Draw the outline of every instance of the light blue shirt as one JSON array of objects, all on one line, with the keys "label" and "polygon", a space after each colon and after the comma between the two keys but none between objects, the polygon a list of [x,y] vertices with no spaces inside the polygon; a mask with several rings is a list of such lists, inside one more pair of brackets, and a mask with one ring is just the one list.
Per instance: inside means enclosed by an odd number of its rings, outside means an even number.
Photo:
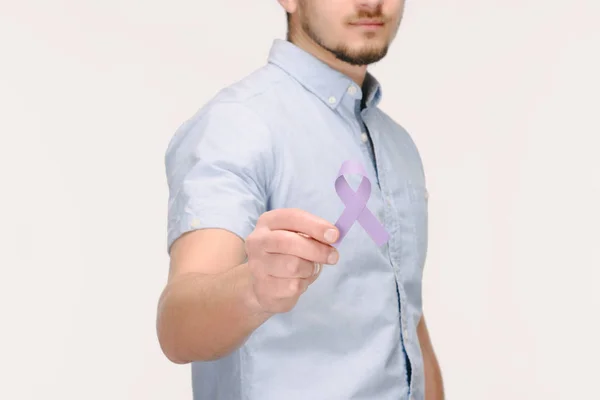
[{"label": "light blue shirt", "polygon": [[[252,232],[260,215],[269,210],[281,208],[299,208],[335,223],[345,209],[333,186],[342,162],[352,159],[361,161],[373,186],[367,206],[390,234],[390,240],[379,248],[357,222],[338,247],[340,258],[336,266],[326,266],[319,277],[300,298],[293,311],[275,315],[258,328],[238,350],[218,361],[192,363],[194,400],[424,400],[424,375],[422,357],[416,329],[422,314],[422,275],[427,249],[428,214],[425,175],[417,148],[407,132],[377,107],[381,97],[381,89],[376,80],[368,73],[363,90],[351,80],[289,42],[275,39],[266,65],[221,92],[178,129],[168,147],[165,160],[170,194],[168,213],[168,247],[184,232],[205,228],[223,228],[245,238]],[[361,179],[357,174],[345,177],[355,191]],[[365,95],[365,109],[360,108]]]}]

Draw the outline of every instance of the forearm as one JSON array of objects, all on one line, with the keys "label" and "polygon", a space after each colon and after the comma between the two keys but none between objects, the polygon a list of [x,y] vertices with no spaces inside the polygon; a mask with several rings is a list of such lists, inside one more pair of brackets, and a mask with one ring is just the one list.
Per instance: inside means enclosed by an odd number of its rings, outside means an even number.
[{"label": "forearm", "polygon": [[433,347],[424,317],[422,317],[417,329],[423,358],[425,379],[425,400],[444,400],[444,394],[443,381],[440,367],[436,356]]},{"label": "forearm", "polygon": [[434,352],[426,352],[423,354],[424,358],[425,380],[425,400],[444,400],[444,393],[442,376],[440,367]]},{"label": "forearm", "polygon": [[162,293],[159,303],[157,326],[159,340],[164,353],[172,362],[183,363],[204,360],[214,360],[225,356],[240,346],[252,332],[269,318],[271,314],[261,313],[252,292],[250,271],[245,263],[220,274],[210,275],[196,273],[184,275],[171,281]]}]

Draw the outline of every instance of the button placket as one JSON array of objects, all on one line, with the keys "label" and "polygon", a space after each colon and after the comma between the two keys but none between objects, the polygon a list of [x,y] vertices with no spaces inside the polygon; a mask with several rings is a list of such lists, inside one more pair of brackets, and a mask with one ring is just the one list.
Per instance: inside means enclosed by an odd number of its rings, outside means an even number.
[{"label": "button placket", "polygon": [[[409,337],[408,310],[405,292],[403,288],[403,281],[402,274],[392,255],[398,251],[397,246],[392,236],[387,247],[386,246],[390,262],[395,275],[398,288],[399,303],[399,310],[400,316],[399,320],[403,344],[407,353],[409,363],[413,364],[410,350],[411,344],[411,340]],[[381,165],[382,159],[374,142],[373,144],[373,151],[375,155],[375,159],[377,164],[380,186],[384,202],[384,215],[393,214],[393,206],[391,196],[388,188],[386,171],[383,165]],[[400,226],[395,226],[395,229],[400,229]],[[411,379],[410,386],[414,379]]]}]

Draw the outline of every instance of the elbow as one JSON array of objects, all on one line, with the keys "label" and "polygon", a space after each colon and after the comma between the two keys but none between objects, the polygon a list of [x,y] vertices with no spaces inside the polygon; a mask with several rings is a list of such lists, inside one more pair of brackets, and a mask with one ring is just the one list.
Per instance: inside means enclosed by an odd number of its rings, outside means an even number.
[{"label": "elbow", "polygon": [[168,360],[175,364],[179,364],[181,365],[190,363],[192,361],[185,356],[178,345],[177,346],[178,341],[175,335],[159,314],[157,324],[157,335],[159,344],[162,352]]},{"label": "elbow", "polygon": [[232,350],[228,347],[219,346],[207,337],[208,332],[202,332],[202,329],[198,329],[197,324],[190,322],[190,313],[184,311],[189,307],[185,306],[186,301],[174,291],[167,287],[160,297],[157,313],[156,331],[161,350],[168,360],[176,364],[186,364],[197,361],[216,361],[228,355]]},{"label": "elbow", "polygon": [[179,355],[172,351],[167,350],[164,346],[161,345],[162,350],[164,355],[165,355],[168,360],[175,364],[182,365],[184,365],[189,363],[192,361],[183,358],[179,356]]},{"label": "elbow", "polygon": [[174,298],[164,292],[159,301],[156,324],[156,333],[161,350],[167,359],[173,363],[182,365],[197,361],[214,361],[219,359],[226,355],[225,352],[217,351],[206,346],[202,346],[203,343],[198,334],[189,334],[190,325],[186,323],[185,313],[178,312],[177,309],[181,310],[180,306],[173,304]]},{"label": "elbow", "polygon": [[178,358],[175,354],[166,352],[163,351],[168,360],[175,364],[180,365],[184,365],[190,363],[191,361],[183,359],[184,358]]},{"label": "elbow", "polygon": [[206,348],[205,349],[197,348],[192,351],[191,346],[185,344],[174,331],[163,325],[158,322],[158,340],[162,351],[166,358],[173,363],[181,365],[193,362],[204,362],[215,361],[225,357],[228,353],[225,349],[221,350],[213,350]]},{"label": "elbow", "polygon": [[183,354],[181,343],[183,342],[179,336],[175,327],[177,324],[175,320],[168,316],[174,313],[169,312],[170,307],[168,303],[168,292],[166,288],[160,297],[157,311],[156,328],[156,333],[161,350],[168,360],[176,364],[188,364],[193,360],[191,360]]},{"label": "elbow", "polygon": [[197,352],[192,355],[190,351],[180,344],[182,343],[173,335],[169,334],[165,334],[163,330],[158,327],[158,340],[163,353],[168,360],[175,364],[183,365],[198,361],[206,362],[211,361],[215,361],[225,356],[227,354],[220,352],[209,352],[203,353]]}]

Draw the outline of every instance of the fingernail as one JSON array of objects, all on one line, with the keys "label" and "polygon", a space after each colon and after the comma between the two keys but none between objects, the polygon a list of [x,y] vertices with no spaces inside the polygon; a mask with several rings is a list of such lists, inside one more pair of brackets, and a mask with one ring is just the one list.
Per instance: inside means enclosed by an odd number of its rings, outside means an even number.
[{"label": "fingernail", "polygon": [[324,236],[325,240],[331,243],[335,242],[335,241],[337,237],[337,233],[335,229],[329,229],[325,232]]},{"label": "fingernail", "polygon": [[339,255],[337,251],[335,250],[329,254],[329,255],[327,260],[328,264],[334,264],[338,261]]}]

